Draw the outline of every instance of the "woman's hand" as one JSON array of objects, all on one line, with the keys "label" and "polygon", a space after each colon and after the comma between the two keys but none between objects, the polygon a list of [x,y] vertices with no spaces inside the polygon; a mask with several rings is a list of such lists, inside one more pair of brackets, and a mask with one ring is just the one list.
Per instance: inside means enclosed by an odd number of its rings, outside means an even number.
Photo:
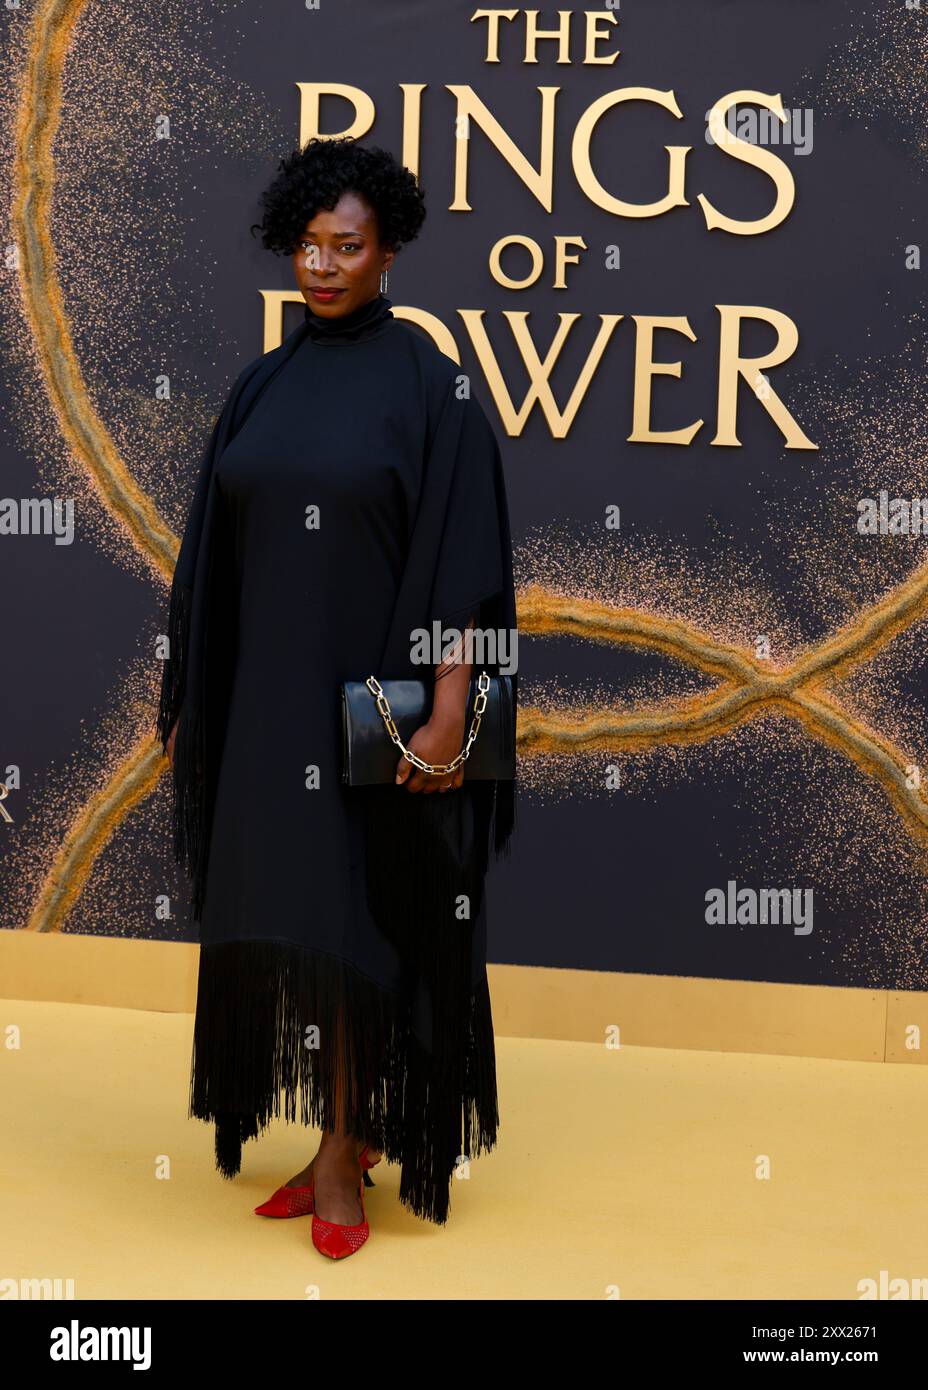
[{"label": "woman's hand", "polygon": [[[452,762],[462,749],[467,725],[467,700],[472,666],[463,660],[463,644],[459,644],[446,659],[435,668],[432,712],[429,720],[417,730],[407,744],[408,749],[430,764],[446,764]],[[405,757],[401,757],[397,765],[396,782],[406,786],[407,791],[427,794],[459,788],[464,781],[464,764],[460,765],[453,773],[441,775],[425,773],[415,767]],[[474,626],[475,615],[471,613],[466,627]]]},{"label": "woman's hand", "polygon": [[[464,741],[465,723],[462,712],[461,717],[434,717],[418,728],[406,746],[425,761],[432,764],[450,763],[460,753]],[[464,765],[459,766],[453,773],[442,775],[424,773],[402,756],[397,763],[396,784],[405,785],[407,791],[428,794],[447,791],[461,786],[464,775]]]}]

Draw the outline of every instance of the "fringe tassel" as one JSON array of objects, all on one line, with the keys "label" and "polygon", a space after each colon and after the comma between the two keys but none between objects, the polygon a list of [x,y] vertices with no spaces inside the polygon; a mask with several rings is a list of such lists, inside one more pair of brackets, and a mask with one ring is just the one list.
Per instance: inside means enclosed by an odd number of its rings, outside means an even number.
[{"label": "fringe tassel", "polygon": [[215,1150],[216,1168],[225,1178],[234,1178],[240,1170],[242,1155],[242,1143],[249,1138],[257,1138],[257,1124],[238,1116],[224,1113],[217,1115],[215,1122]]},{"label": "fringe tassel", "polygon": [[466,1001],[464,1034],[458,1062],[457,1090],[446,1091],[412,1029],[409,998],[383,990],[339,958],[282,941],[247,940],[201,947],[190,1091],[190,1116],[215,1123],[215,1168],[229,1179],[241,1171],[242,1143],[258,1136],[275,1116],[331,1130],[341,1092],[347,1130],[384,1152],[388,1161],[402,1163],[400,1200],[417,1216],[440,1223],[448,1218],[450,1180],[457,1156],[492,1146],[497,1124],[492,1025],[486,984]]},{"label": "fringe tassel", "polygon": [[337,957],[282,941],[252,939],[201,946],[191,1075],[190,1114],[195,1118],[215,1121],[223,1136],[216,1149],[226,1159],[227,1176],[235,1176],[236,1122],[238,1144],[262,1132],[274,1117],[332,1129],[340,1085],[348,1130],[384,1150],[388,1134],[387,1103],[395,1078],[401,1016],[395,998]]},{"label": "fringe tassel", "polygon": [[[447,1222],[450,1204],[450,1183],[463,1161],[491,1148],[496,1144],[499,1121],[496,1086],[495,1055],[488,986],[485,981],[466,1001],[466,1024],[463,1033],[457,1026],[447,1030],[447,1043],[438,1057],[426,1051],[415,1036],[411,1037],[406,1079],[406,1136],[399,1199],[413,1211],[438,1225]],[[437,1031],[445,1036],[448,1019],[444,1016]],[[458,1059],[452,1058],[452,1046],[460,1048]]]}]

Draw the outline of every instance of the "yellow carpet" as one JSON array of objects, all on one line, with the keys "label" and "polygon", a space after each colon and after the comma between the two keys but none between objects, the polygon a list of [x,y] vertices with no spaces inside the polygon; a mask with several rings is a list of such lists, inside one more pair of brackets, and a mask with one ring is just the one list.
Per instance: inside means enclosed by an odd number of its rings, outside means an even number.
[{"label": "yellow carpet", "polygon": [[[497,1150],[471,1164],[470,1177],[454,1183],[451,1220],[444,1229],[416,1220],[397,1202],[399,1168],[380,1164],[365,1195],[372,1236],[362,1251],[340,1264],[329,1263],[310,1246],[310,1217],[280,1222],[255,1217],[251,1210],[313,1155],[317,1136],[282,1122],[244,1148],[243,1173],[230,1183],[213,1171],[211,1126],[186,1118],[192,1016],[10,1000],[0,1003],[2,1050],[0,1185],[0,1279],[73,1279],[76,1298],[241,1299],[603,1299],[618,1290],[622,1299],[857,1298],[861,1279],[925,1277],[928,1236],[925,1172],[928,1137],[925,1070],[909,1066],[643,1048],[610,1050],[591,1044],[497,1038],[502,1132]],[[762,1155],[770,1157],[770,1180],[755,1176]],[[9,1049],[10,1025],[21,1029],[21,1049]],[[170,1160],[170,1178],[155,1176],[161,1155]]]}]

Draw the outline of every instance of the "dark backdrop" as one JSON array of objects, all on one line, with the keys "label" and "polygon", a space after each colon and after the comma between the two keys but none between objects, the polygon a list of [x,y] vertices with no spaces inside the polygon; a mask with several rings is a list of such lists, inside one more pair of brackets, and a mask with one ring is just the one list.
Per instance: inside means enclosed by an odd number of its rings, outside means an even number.
[{"label": "dark backdrop", "polygon": [[[924,540],[858,536],[856,498],[925,490],[923,272],[909,267],[925,209],[925,148],[913,135],[925,107],[924,16],[901,6],[749,0],[629,0],[604,51],[622,50],[613,66],[584,66],[580,7],[568,65],[543,42],[537,64],[523,64],[524,20],[502,26],[499,64],[484,62],[486,30],[458,0],[326,1],[317,12],[270,0],[211,6],[205,16],[177,3],[98,7],[89,0],[70,41],[55,154],[54,268],[87,393],[130,471],[177,534],[206,432],[238,370],[262,349],[262,291],[293,287],[289,263],[270,257],[248,233],[278,157],[299,143],[298,82],[345,82],[370,94],[378,115],[366,139],[402,151],[402,84],[424,84],[419,175],[430,209],[422,236],[396,259],[387,291],[395,306],[429,310],[449,327],[504,448],[519,581],[678,617],[751,652],[756,633],[769,635],[775,661],[823,638],[925,562]],[[923,840],[864,767],[773,710],[742,729],[680,750],[524,758],[520,830],[513,858],[492,871],[490,957],[497,962],[905,988],[925,987],[926,872]],[[143,735],[158,672],[153,643],[164,626],[166,584],[108,513],[48,402],[47,371],[9,263],[4,372],[4,497],[76,497],[76,540],[65,547],[44,536],[0,536],[6,660],[0,764],[20,769],[3,832],[6,927],[187,939],[192,935],[169,854],[165,778],[133,805],[110,813],[99,801]],[[524,703],[546,710],[587,703],[634,709],[707,688],[713,679],[668,655],[554,635],[521,640]],[[705,113],[722,95],[742,88],[780,94],[786,108],[812,112],[812,151],[776,148],[796,178],[795,206],[783,225],[760,237],[706,231],[697,193],[733,217],[760,218],[772,204],[771,180],[705,143]],[[797,323],[800,347],[770,382],[819,451],[785,450],[779,430],[744,385],[739,389],[739,448],[714,447],[720,304],[769,306]],[[579,314],[551,380],[564,408],[604,313],[624,313],[566,437],[556,440],[536,405],[518,437],[508,437],[458,310],[480,309],[508,390],[518,406],[528,381],[504,311],[524,311],[542,357],[564,312]],[[924,742],[923,626],[917,613],[902,633],[836,691],[858,727],[890,741],[904,764],[920,764]],[[673,90],[684,120],[637,102],[604,117],[591,148],[600,182],[631,202],[658,199],[666,186],[665,144],[688,145],[687,205],[658,218],[623,221],[594,206],[575,182],[570,144],[578,117],[600,93],[631,85]],[[542,86],[558,86],[553,209],[543,209],[475,122],[469,137],[468,211],[452,212],[455,101],[446,84],[470,84],[533,165],[538,159]],[[682,379],[654,379],[653,428],[706,422],[690,447],[630,444],[635,314],[686,315],[699,341],[658,333],[655,358],[684,361]],[[705,923],[705,892],[727,884],[814,890],[814,929]],[[535,286],[505,290],[487,268],[492,244],[510,233],[535,238],[547,261]],[[9,151],[25,98],[19,84],[35,35],[29,17],[8,12]],[[563,289],[553,288],[554,237],[585,239]],[[339,134],[352,114],[346,101],[323,98],[321,131]],[[773,333],[759,326],[745,336],[747,351],[764,351]],[[605,791],[602,769],[620,764],[624,785]],[[524,274],[527,258],[508,251],[505,271]],[[609,504],[621,507],[621,531],[603,526]],[[249,788],[246,814],[261,814],[260,788]],[[619,246],[621,269],[606,269],[608,246]],[[170,399],[155,395],[160,376],[170,378]]]}]

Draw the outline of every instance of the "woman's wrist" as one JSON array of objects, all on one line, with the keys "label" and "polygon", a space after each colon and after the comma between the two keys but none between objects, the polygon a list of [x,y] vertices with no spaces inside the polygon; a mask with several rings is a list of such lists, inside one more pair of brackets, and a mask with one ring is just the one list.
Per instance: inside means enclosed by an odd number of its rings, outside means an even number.
[{"label": "woman's wrist", "polygon": [[429,728],[438,733],[445,734],[454,732],[463,735],[466,719],[465,712],[462,707],[460,710],[442,710],[433,712],[427,723]]},{"label": "woman's wrist", "polygon": [[428,723],[434,730],[442,732],[463,732],[466,718],[466,704],[469,681],[462,670],[444,681],[436,683],[433,700],[433,707]]},{"label": "woman's wrist", "polygon": [[[463,660],[464,652],[462,644],[458,644],[447,658],[435,668],[432,713],[428,722],[431,730],[438,736],[446,740],[463,743],[466,725],[468,696],[471,674],[471,664]],[[473,625],[474,618],[472,614],[467,623],[468,628]]]}]

